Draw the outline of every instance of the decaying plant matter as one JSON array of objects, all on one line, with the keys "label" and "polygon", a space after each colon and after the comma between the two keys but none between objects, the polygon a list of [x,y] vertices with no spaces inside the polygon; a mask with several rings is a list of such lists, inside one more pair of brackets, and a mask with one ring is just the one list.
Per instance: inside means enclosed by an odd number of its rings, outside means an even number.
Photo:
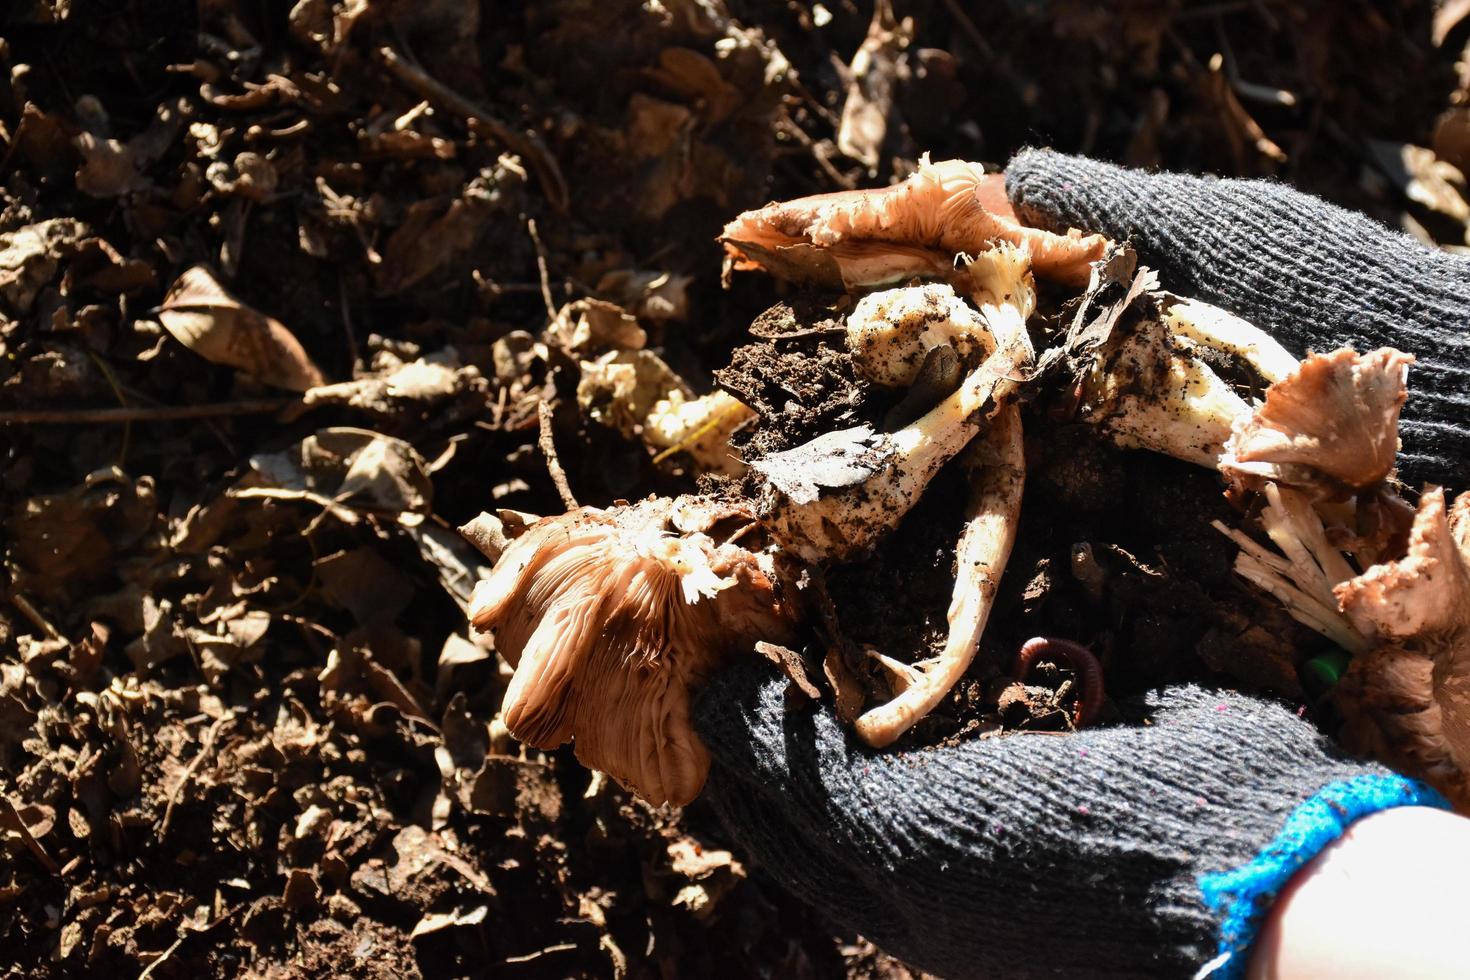
[{"label": "decaying plant matter", "polygon": [[589,417],[612,427],[628,437],[642,439],[658,463],[680,452],[687,453],[700,471],[735,476],[744,471],[744,464],[729,448],[730,435],[755,414],[737,399],[722,390],[696,397],[689,385],[653,352],[640,349],[614,351],[581,365],[581,377],[577,391],[578,402]]},{"label": "decaying plant matter", "polygon": [[476,587],[469,610],[474,627],[493,631],[498,651],[516,668],[504,700],[503,719],[513,736],[533,746],[549,749],[574,739],[578,758],[656,803],[686,804],[698,794],[708,773],[709,755],[692,728],[690,694],[729,656],[759,641],[787,639],[795,618],[771,555],[749,551],[741,542],[759,533],[750,514],[702,498],[651,499],[608,509],[585,508],[522,526],[498,556],[492,575]]}]

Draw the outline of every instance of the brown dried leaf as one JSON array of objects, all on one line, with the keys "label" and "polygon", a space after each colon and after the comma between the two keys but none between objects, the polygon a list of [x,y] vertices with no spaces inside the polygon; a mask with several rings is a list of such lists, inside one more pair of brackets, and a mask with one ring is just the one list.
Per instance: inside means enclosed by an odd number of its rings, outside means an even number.
[{"label": "brown dried leaf", "polygon": [[837,147],[839,151],[861,162],[873,173],[879,164],[881,151],[888,134],[902,54],[913,39],[914,27],[912,18],[897,21],[890,0],[876,2],[866,38],[849,64],[850,75],[837,136]]},{"label": "brown dried leaf", "polygon": [[166,294],[158,320],[177,340],[210,362],[230,366],[247,372],[266,384],[300,393],[325,382],[326,378],[294,336],[281,322],[246,305],[227,291],[207,266],[196,265],[183,273]]},{"label": "brown dried leaf", "polygon": [[0,236],[0,295],[15,311],[23,313],[29,310],[38,293],[55,277],[62,259],[69,256],[90,232],[86,225],[72,218],[56,218],[25,226]]}]

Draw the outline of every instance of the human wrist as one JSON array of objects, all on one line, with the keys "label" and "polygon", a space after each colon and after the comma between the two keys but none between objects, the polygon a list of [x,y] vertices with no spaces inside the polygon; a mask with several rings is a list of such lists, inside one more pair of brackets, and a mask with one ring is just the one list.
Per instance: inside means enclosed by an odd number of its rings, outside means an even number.
[{"label": "human wrist", "polygon": [[1347,978],[1398,975],[1432,978],[1462,976],[1470,955],[1470,939],[1463,930],[1470,904],[1460,883],[1470,879],[1470,821],[1439,809],[1413,805],[1378,812],[1357,821],[1294,876],[1278,898],[1253,949],[1248,976],[1278,980],[1324,976]]}]

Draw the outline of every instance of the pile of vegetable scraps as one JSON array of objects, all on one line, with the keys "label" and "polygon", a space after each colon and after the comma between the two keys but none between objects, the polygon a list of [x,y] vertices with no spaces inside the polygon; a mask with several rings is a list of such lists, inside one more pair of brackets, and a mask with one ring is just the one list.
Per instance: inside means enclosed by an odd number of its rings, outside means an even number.
[{"label": "pile of vegetable scraps", "polygon": [[1061,235],[1021,225],[1005,200],[1002,179],[969,162],[925,162],[902,184],[776,203],[733,219],[722,235],[728,271],[761,270],[779,279],[782,299],[752,324],[750,340],[713,372],[715,390],[701,395],[629,330],[585,308],[563,333],[579,371],[575,402],[587,419],[637,441],[690,492],[550,515],[486,512],[462,531],[496,563],[474,594],[470,617],[515,669],[501,714],[512,735],[542,749],[572,741],[578,758],[654,803],[687,804],[702,790],[710,759],[692,724],[692,699],[715,672],[736,658],[763,656],[788,676],[795,699],[827,700],[868,746],[917,745],[1110,723],[1114,696],[1190,678],[1298,698],[1347,746],[1429,780],[1463,808],[1470,806],[1470,497],[1396,482],[1397,425],[1413,357],[1393,349],[1292,354],[1240,317],[1170,291],[1124,245],[1074,231]]}]

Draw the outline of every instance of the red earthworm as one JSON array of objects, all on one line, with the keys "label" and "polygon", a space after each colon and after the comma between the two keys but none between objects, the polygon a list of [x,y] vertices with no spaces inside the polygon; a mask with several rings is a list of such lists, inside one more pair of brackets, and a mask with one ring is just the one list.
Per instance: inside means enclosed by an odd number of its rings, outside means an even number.
[{"label": "red earthworm", "polygon": [[1016,673],[1018,678],[1024,679],[1039,658],[1047,658],[1062,662],[1075,671],[1078,693],[1073,726],[1080,729],[1092,723],[1101,711],[1104,699],[1104,682],[1101,664],[1089,648],[1073,641],[1049,637],[1033,637],[1022,645],[1017,656]]}]

